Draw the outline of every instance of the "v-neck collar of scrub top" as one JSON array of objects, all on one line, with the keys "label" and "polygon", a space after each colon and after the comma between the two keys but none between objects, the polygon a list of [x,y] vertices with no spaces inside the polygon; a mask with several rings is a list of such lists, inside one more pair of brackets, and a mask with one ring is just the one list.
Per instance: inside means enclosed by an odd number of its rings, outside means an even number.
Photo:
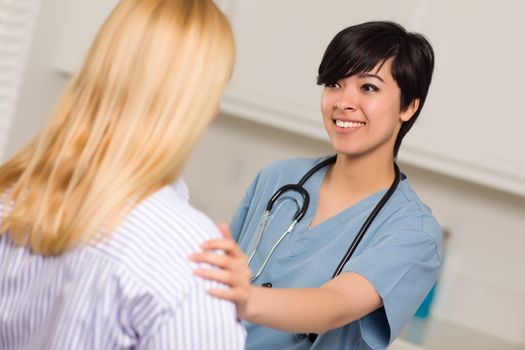
[{"label": "v-neck collar of scrub top", "polygon": [[[347,222],[349,218],[362,211],[363,208],[373,208],[386,192],[388,188],[376,192],[365,197],[351,206],[347,207],[334,215],[324,220],[313,227],[309,227],[316,213],[318,207],[319,195],[321,186],[328,172],[329,166],[326,166],[317,172],[306,182],[304,186],[310,195],[310,205],[306,214],[302,221],[302,227],[298,227],[302,232],[306,232],[308,236],[316,236],[318,232],[325,234],[339,227]],[[401,172],[401,180],[398,186],[399,189],[406,180],[406,176]]]}]

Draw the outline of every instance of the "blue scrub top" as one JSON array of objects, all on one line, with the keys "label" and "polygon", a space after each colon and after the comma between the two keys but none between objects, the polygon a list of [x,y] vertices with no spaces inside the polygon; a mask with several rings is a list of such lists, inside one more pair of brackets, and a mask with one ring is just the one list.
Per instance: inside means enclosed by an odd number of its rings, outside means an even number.
[{"label": "blue scrub top", "polygon": [[[364,276],[376,289],[383,301],[383,307],[359,320],[321,335],[313,344],[307,339],[298,339],[295,335],[245,322],[248,333],[246,349],[385,349],[399,333],[415,312],[437,279],[441,261],[441,231],[438,223],[427,206],[422,203],[410,186],[404,174],[397,189],[371,225],[343,272],[352,271]],[[274,288],[293,287],[318,287],[330,280],[333,273],[363,223],[386,190],[373,194],[314,227],[309,227],[316,212],[319,189],[329,167],[325,167],[313,175],[304,185],[310,196],[310,206],[304,218],[278,246],[261,275],[254,283],[258,285],[269,282]],[[263,213],[271,196],[283,185],[298,182],[303,175],[316,164],[326,158],[316,159],[295,159],[276,162],[261,171],[247,191],[231,223],[233,236],[247,255],[252,253],[257,239],[256,234]],[[290,224],[293,216],[302,200],[299,195],[288,191],[274,205],[258,251],[250,265],[252,273],[256,273],[269,251]]]}]

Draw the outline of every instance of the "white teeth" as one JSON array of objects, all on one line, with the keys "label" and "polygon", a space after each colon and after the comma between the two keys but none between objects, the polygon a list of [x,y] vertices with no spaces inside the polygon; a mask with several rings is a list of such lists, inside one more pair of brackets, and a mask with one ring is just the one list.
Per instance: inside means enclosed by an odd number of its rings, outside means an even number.
[{"label": "white teeth", "polygon": [[336,120],[335,122],[338,127],[347,128],[363,126],[365,125],[365,123],[359,122],[352,122],[348,121]]}]

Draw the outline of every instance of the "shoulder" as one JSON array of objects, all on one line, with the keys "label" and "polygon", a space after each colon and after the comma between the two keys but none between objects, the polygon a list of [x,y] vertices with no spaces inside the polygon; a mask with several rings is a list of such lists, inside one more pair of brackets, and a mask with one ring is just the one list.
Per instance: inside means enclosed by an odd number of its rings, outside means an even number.
[{"label": "shoulder", "polygon": [[389,228],[394,230],[411,231],[421,236],[420,238],[425,239],[437,248],[440,246],[442,237],[441,227],[438,221],[431,211],[430,207],[423,202],[412,187],[406,177],[399,185],[391,200],[390,206],[388,222]]},{"label": "shoulder", "polygon": [[218,230],[212,221],[203,213],[191,205],[189,201],[189,193],[185,184],[180,180],[173,184],[164,187],[143,201],[126,217],[116,233],[129,238],[129,232],[134,232],[143,238],[159,244],[152,244],[152,248],[160,249],[173,248],[177,251],[191,249],[203,241],[219,235]]},{"label": "shoulder", "polygon": [[218,229],[209,218],[190,204],[186,187],[179,181],[173,185],[166,186],[147,198],[131,211],[118,228],[109,237],[94,248],[100,253],[117,264],[139,283],[146,285],[161,297],[175,301],[178,293],[185,291],[202,282],[193,275],[193,264],[188,260],[188,255],[199,250],[200,244],[206,240],[220,236]]},{"label": "shoulder", "polygon": [[112,283],[116,284],[121,294],[119,298],[122,308],[130,312],[130,321],[141,334],[148,334],[156,329],[168,318],[180,313],[185,308],[198,302],[204,305],[199,306],[204,312],[212,307],[218,308],[214,301],[204,303],[207,295],[206,291],[211,288],[217,288],[217,283],[199,278],[192,273],[197,265],[188,259],[189,255],[199,250],[201,242],[221,236],[219,230],[208,217],[190,204],[188,190],[183,182],[178,181],[174,184],[164,187],[144,200],[129,213],[118,228],[102,242],[89,248],[93,254],[104,261],[112,270]]}]

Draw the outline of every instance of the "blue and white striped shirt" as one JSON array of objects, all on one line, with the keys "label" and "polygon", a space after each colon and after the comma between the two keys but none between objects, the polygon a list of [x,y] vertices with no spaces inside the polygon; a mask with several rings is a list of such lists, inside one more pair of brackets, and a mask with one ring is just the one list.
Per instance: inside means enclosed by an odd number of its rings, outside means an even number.
[{"label": "blue and white striped shirt", "polygon": [[93,246],[75,248],[57,257],[45,257],[13,244],[7,235],[0,236],[0,349],[91,349],[213,349],[232,350],[244,348],[245,331],[237,320],[234,304],[210,296],[206,291],[211,287],[218,287],[216,283],[197,278],[192,272],[196,265],[188,260],[188,255],[198,250],[201,242],[220,235],[215,225],[204,215],[189,204],[187,188],[181,180],[172,185],[164,187],[146,199],[135,208],[109,238]]}]

